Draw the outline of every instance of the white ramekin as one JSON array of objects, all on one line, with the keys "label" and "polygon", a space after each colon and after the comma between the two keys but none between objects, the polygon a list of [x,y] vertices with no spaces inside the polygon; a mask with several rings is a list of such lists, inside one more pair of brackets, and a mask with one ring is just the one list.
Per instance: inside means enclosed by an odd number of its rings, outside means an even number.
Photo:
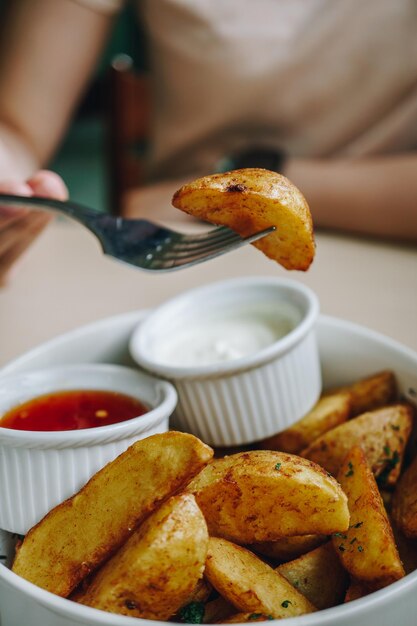
[{"label": "white ramekin", "polygon": [[81,389],[110,390],[128,394],[141,400],[152,409],[141,416],[120,423],[88,429],[57,432],[44,432],[22,431],[0,427],[0,528],[23,535],[52,508],[76,492],[95,473],[137,440],[150,435],[167,431],[169,418],[176,405],[177,395],[172,385],[134,369],[117,365],[97,364],[73,364],[19,374],[0,376],[0,416],[16,405],[37,396],[59,390]]},{"label": "white ramekin", "polygon": [[[130,344],[131,355],[143,368],[175,384],[179,399],[175,415],[176,427],[191,432],[210,445],[221,446],[233,446],[257,441],[276,433],[294,423],[312,408],[321,393],[321,375],[315,328],[319,307],[317,297],[309,288],[291,279],[263,277],[252,277],[224,281],[189,291],[167,302],[149,314],[133,333]],[[197,320],[209,319],[213,315],[217,319],[223,314],[229,318],[240,311],[264,306],[273,307],[280,313],[284,310],[291,318],[293,329],[283,337],[249,356],[219,363],[186,367],[162,360],[160,356],[161,346],[173,336]]]},{"label": "white ramekin", "polygon": [[[382,369],[392,369],[396,374],[400,394],[409,395],[409,389],[417,389],[417,353],[393,340],[378,333],[350,322],[327,316],[320,316],[317,325],[317,334],[322,366],[324,388],[344,385]],[[0,626],[167,626],[162,622],[138,619],[109,613],[69,601],[42,589],[15,574],[6,565],[10,565],[13,558],[16,538],[9,533],[0,530],[0,557],[6,554],[7,560],[0,559]],[[125,364],[129,361],[128,344],[131,333],[144,316],[144,311],[126,313],[92,323],[50,340],[11,362],[2,372],[17,373],[44,367],[46,363],[57,366],[67,363],[94,362],[109,362]],[[366,597],[325,610],[277,622],[277,626],[384,626],[390,626],[394,623],[404,626],[416,626],[417,570],[399,581]]]}]

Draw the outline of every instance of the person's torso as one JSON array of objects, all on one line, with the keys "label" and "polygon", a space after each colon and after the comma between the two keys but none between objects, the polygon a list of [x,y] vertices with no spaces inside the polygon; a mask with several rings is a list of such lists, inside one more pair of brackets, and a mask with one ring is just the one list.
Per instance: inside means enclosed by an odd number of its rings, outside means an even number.
[{"label": "person's torso", "polygon": [[149,45],[155,91],[153,165],[164,174],[180,175],[189,171],[208,171],[223,154],[254,144],[279,146],[289,154],[299,156],[361,155],[406,150],[417,146],[417,0],[260,0],[249,2],[233,0],[140,0],[140,13],[149,34]]}]

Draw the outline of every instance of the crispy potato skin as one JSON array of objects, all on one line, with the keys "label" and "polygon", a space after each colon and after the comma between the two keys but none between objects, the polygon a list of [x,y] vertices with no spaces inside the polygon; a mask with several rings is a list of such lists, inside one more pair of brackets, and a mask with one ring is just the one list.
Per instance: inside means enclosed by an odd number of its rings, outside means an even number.
[{"label": "crispy potato skin", "polygon": [[405,574],[398,552],[388,517],[373,474],[369,466],[364,452],[360,446],[355,446],[350,450],[343,463],[339,472],[338,479],[348,497],[348,501],[351,518],[350,528],[344,533],[338,533],[331,538],[336,551],[343,565],[353,578],[375,590],[386,586],[402,578]]},{"label": "crispy potato skin", "polygon": [[372,592],[369,589],[365,584],[352,578],[350,584],[346,592],[344,603],[350,602],[362,598]]},{"label": "crispy potato skin", "polygon": [[292,426],[273,436],[260,442],[259,447],[261,448],[281,451],[293,454],[297,454],[309,445],[321,435],[349,419],[351,405],[350,394],[347,392],[340,392],[320,398],[312,410]]},{"label": "crispy potato skin", "polygon": [[203,574],[208,546],[208,533],[204,518],[192,495],[185,494],[172,497],[147,519],[116,554],[94,576],[86,591],[76,598],[79,603],[113,613],[149,619],[168,620],[185,602]]},{"label": "crispy potato skin", "polygon": [[202,471],[190,484],[187,489],[194,495],[206,518],[210,534],[223,537],[241,544],[250,544],[262,541],[274,541],[286,536],[309,534],[327,534],[348,528],[349,520],[346,497],[337,482],[320,467],[297,456],[271,451],[250,451],[215,460]]},{"label": "crispy potato skin", "polygon": [[397,484],[392,501],[392,507],[391,511],[394,522],[407,538],[417,538],[417,457],[415,457],[411,465],[407,468]]},{"label": "crispy potato skin", "polygon": [[361,379],[350,385],[339,388],[337,391],[349,393],[351,398],[351,418],[366,412],[371,411],[395,401],[397,397],[397,385],[394,373],[388,370],[384,370],[365,378]]},{"label": "crispy potato skin", "polygon": [[303,535],[299,536],[285,537],[273,542],[261,542],[252,544],[247,547],[251,550],[266,557],[270,560],[280,561],[284,562],[293,560],[315,549],[327,541],[327,535]]},{"label": "crispy potato skin", "polygon": [[346,571],[342,566],[331,542],[327,543],[302,556],[297,559],[281,565],[276,570],[283,576],[315,606],[320,610],[338,605],[343,601],[349,582],[349,577]]},{"label": "crispy potato skin", "polygon": [[210,537],[205,574],[211,583],[228,602],[232,603],[240,612],[258,612],[278,618],[290,617],[316,611],[315,607],[283,577],[249,551],[223,539]]},{"label": "crispy potato skin", "polygon": [[75,495],[50,511],[26,536],[16,555],[12,568],[15,573],[44,589],[65,597],[91,572],[119,548],[143,519],[153,511],[160,502],[178,491],[211,460],[213,451],[194,436],[173,431],[140,440],[92,477],[88,483]]},{"label": "crispy potato skin", "polygon": [[384,477],[385,485],[391,485],[395,484],[400,474],[405,447],[411,432],[413,416],[411,407],[405,404],[397,404],[370,411],[340,425],[321,436],[308,447],[300,453],[303,457],[308,458],[323,467],[333,475],[337,475],[342,462],[351,447],[355,445],[362,445],[368,461],[376,477]]},{"label": "crispy potato skin", "polygon": [[227,226],[243,236],[248,236],[272,226],[277,227],[274,232],[253,244],[267,256],[275,260],[287,269],[307,270],[314,258],[315,248],[312,219],[308,205],[302,194],[290,181],[280,174],[259,168],[248,168],[204,177],[183,186],[174,194],[172,202],[173,206],[199,218],[214,224]]}]

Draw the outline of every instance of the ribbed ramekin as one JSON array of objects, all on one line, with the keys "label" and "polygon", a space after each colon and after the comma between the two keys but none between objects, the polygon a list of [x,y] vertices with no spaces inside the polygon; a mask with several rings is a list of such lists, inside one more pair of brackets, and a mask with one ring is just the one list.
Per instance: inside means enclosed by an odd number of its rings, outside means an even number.
[{"label": "ribbed ramekin", "polygon": [[[139,325],[132,336],[130,344],[131,355],[143,368],[175,384],[179,399],[175,415],[176,427],[192,433],[214,446],[233,446],[258,441],[278,432],[298,420],[312,408],[321,393],[321,374],[315,327],[319,309],[317,297],[309,288],[291,279],[263,277],[253,277],[219,282],[187,292],[167,302],[148,315]],[[284,307],[292,316],[292,330],[278,340],[246,357],[206,365],[186,366],[176,365],[161,359],[159,347],[174,334],[193,324],[198,317],[214,315],[218,318],[224,312],[229,317],[247,307],[256,311],[256,306],[262,307],[265,303],[279,311]]]},{"label": "ribbed ramekin", "polygon": [[62,366],[31,372],[0,377],[0,416],[16,405],[37,396],[55,391],[81,389],[108,390],[124,393],[137,398],[151,408],[143,415],[120,423],[88,429],[57,432],[22,431],[0,427],[0,528],[23,535],[52,508],[75,493],[100,469],[139,439],[168,430],[168,422],[177,402],[177,393],[172,385],[134,369],[121,366],[101,364]]}]

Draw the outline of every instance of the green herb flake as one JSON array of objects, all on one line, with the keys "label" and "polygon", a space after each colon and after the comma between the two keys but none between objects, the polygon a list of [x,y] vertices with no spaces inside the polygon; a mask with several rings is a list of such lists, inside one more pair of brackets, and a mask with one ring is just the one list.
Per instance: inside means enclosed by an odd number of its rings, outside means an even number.
[{"label": "green herb flake", "polygon": [[345,477],[349,477],[353,475],[354,474],[354,470],[352,462],[348,462],[348,468],[349,468],[345,475]]},{"label": "green herb flake", "polygon": [[363,552],[364,549],[363,546],[359,545],[357,549],[358,549],[359,552]]},{"label": "green herb flake", "polygon": [[293,603],[289,600],[284,600],[281,604],[282,607],[284,608],[288,608],[289,605]]},{"label": "green herb flake", "polygon": [[351,528],[360,528],[363,524],[365,522],[361,521],[359,522],[354,524],[349,527]]},{"label": "green herb flake", "polygon": [[347,535],[340,532],[335,532],[333,535],[333,536],[338,538],[347,539]]},{"label": "green herb flake", "polygon": [[263,614],[261,613],[253,613],[248,616],[249,621],[250,620],[256,620],[263,617]]},{"label": "green herb flake", "polygon": [[279,471],[281,467],[282,463],[277,463],[275,466],[275,470]]},{"label": "green herb flake", "polygon": [[390,445],[385,445],[383,448],[384,453],[388,456],[390,456],[391,452],[391,450],[389,446]]},{"label": "green herb flake", "polygon": [[354,538],[350,541],[350,545],[354,544],[357,540],[357,539],[356,537],[352,537]]},{"label": "green herb flake", "polygon": [[345,548],[343,544],[340,544],[338,547],[339,551],[344,552],[345,550]]},{"label": "green herb flake", "polygon": [[391,424],[391,426],[392,430],[397,431],[401,430],[400,429],[400,426],[399,425]]},{"label": "green herb flake", "polygon": [[183,607],[182,607],[179,613],[181,620],[185,623],[195,624],[199,624],[203,623],[203,621],[205,610],[205,606],[203,602],[193,601]]},{"label": "green herb flake", "polygon": [[[386,465],[377,478],[378,484],[382,486],[386,484],[388,477],[391,472],[397,465],[400,461],[400,455],[398,451],[394,450],[391,458],[382,458],[379,463],[386,463]],[[384,452],[387,448],[391,453],[389,446],[384,446]]]}]

